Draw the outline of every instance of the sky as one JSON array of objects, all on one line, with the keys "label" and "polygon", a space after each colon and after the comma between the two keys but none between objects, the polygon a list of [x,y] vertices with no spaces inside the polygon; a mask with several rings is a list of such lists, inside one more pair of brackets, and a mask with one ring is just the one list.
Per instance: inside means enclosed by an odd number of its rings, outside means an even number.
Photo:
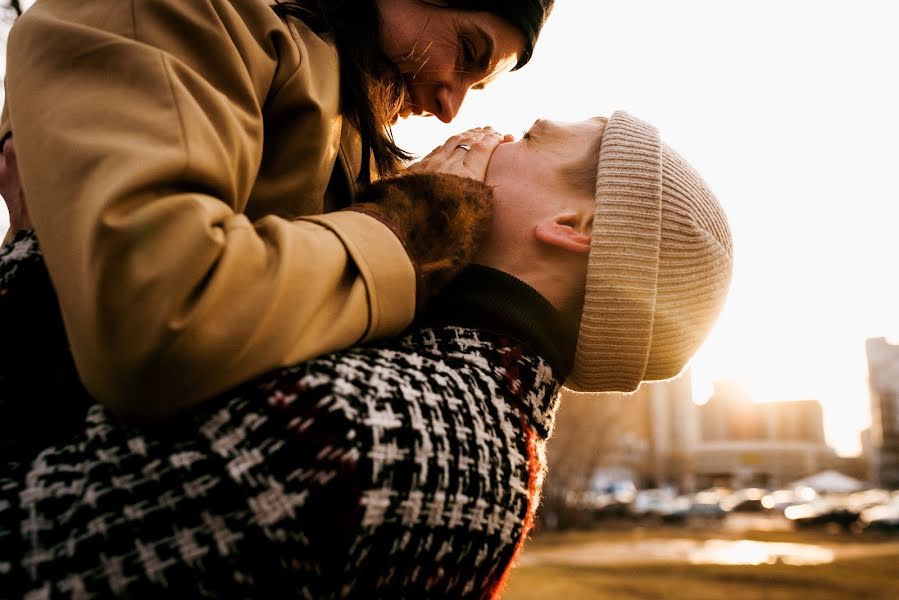
[{"label": "sky", "polygon": [[817,399],[824,405],[827,440],[843,455],[859,452],[859,432],[870,424],[865,338],[881,336],[899,340],[899,1],[808,1],[634,0],[611,2],[596,0],[558,0],[529,65],[469,97],[454,124],[445,125],[434,119],[399,125],[396,138],[409,149],[424,154],[459,129],[488,124],[517,135],[539,117],[573,121],[624,109],[658,126],[664,138],[702,173],[727,211],[735,240],[735,271],[728,303],[712,335],[693,362],[694,396],[699,403],[708,399],[714,379],[731,378],[747,386],[757,401]]},{"label": "sky", "polygon": [[[658,126],[664,139],[704,175],[728,214],[735,241],[735,269],[729,300],[715,329],[693,362],[694,399],[707,401],[713,380],[728,378],[747,386],[757,401],[817,399],[824,405],[827,440],[843,455],[859,452],[859,432],[871,423],[864,346],[867,337],[886,337],[899,342],[899,49],[899,3],[894,0],[758,0],[751,2],[712,0],[558,0],[531,61],[523,70],[503,77],[483,91],[471,92],[455,122],[447,126],[434,119],[411,119],[395,128],[397,140],[421,156],[459,130],[489,124],[517,136],[538,117],[573,121],[624,109]],[[0,207],[0,233],[7,228],[5,210]]]}]

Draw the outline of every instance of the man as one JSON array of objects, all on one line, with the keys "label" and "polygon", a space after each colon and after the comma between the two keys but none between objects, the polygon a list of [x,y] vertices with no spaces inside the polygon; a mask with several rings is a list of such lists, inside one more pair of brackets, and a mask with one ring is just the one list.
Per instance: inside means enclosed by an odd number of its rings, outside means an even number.
[{"label": "man", "polygon": [[[346,350],[264,376],[208,403],[161,431],[120,426],[99,404],[90,409],[82,434],[65,446],[47,449],[0,480],[0,588],[31,597],[94,595],[106,596],[245,597],[496,597],[534,520],[545,467],[543,447],[551,432],[561,383],[580,391],[634,391],[641,381],[676,376],[704,338],[723,302],[731,273],[731,238],[724,215],[703,180],[644,123],[622,112],[611,117],[564,125],[540,120],[519,143],[501,145],[494,155],[486,179],[494,188],[495,222],[477,262],[452,283],[422,322],[403,339]],[[392,186],[373,185],[366,198],[373,202],[400,201],[386,195],[421,194],[421,179],[411,174]]]}]

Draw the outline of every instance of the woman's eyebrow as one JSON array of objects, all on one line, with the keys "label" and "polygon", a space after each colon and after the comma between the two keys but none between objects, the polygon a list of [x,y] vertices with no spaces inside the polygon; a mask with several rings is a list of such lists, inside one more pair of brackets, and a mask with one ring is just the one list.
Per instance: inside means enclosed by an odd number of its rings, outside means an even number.
[{"label": "woman's eyebrow", "polygon": [[482,28],[478,25],[474,25],[475,32],[480,39],[483,47],[484,48],[478,57],[476,66],[479,68],[481,73],[486,73],[493,58],[495,47],[495,43],[492,37]]}]

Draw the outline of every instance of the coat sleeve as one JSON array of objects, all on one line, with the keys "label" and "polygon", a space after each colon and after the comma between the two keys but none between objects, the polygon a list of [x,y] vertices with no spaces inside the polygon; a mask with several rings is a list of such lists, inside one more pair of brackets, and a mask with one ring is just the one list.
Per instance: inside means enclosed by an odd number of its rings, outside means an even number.
[{"label": "coat sleeve", "polygon": [[10,34],[7,102],[28,203],[56,289],[79,374],[92,395],[127,418],[162,418],[267,370],[402,330],[414,316],[415,272],[400,242],[387,227],[366,215],[346,212],[293,221],[270,216],[252,223],[242,212],[250,195],[262,155],[262,108],[280,62],[271,31],[279,22],[265,1],[192,0],[184,3],[165,0],[42,0],[23,15]]}]

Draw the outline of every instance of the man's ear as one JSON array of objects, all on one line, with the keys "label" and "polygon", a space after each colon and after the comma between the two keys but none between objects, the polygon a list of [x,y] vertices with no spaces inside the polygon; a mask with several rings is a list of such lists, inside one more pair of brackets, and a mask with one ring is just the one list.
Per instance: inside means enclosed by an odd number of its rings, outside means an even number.
[{"label": "man's ear", "polygon": [[585,230],[590,231],[590,222],[585,222],[577,212],[567,212],[552,216],[538,223],[535,229],[535,236],[538,241],[567,251],[586,254],[590,252],[591,236],[582,232]]}]

